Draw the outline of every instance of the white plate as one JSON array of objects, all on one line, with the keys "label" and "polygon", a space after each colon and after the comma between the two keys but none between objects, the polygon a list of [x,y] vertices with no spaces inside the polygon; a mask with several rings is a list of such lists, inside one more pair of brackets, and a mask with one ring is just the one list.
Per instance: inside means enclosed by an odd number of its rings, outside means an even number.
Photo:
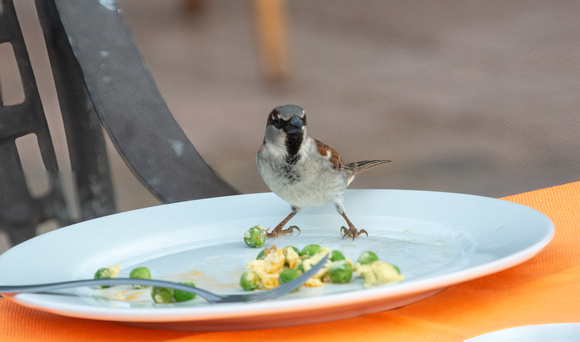
[{"label": "white plate", "polygon": [[[434,192],[391,190],[348,190],[345,196],[346,212],[355,225],[368,231],[370,237],[361,236],[354,241],[340,238],[339,228],[345,223],[331,205],[305,209],[290,222],[302,228],[300,236],[286,236],[268,241],[267,245],[302,247],[313,242],[340,251],[354,261],[362,251],[374,250],[382,260],[398,265],[406,279],[400,283],[365,289],[360,278],[348,285],[329,285],[319,288],[303,288],[276,301],[211,305],[200,298],[180,304],[153,305],[145,293],[127,292],[128,302],[106,299],[130,288],[117,287],[107,290],[83,288],[68,291],[74,295],[48,294],[18,294],[9,298],[22,305],[67,316],[120,322],[149,328],[199,331],[257,329],[323,322],[388,310],[426,298],[449,286],[494,273],[524,262],[540,251],[552,238],[555,228],[547,217],[531,208],[505,201],[477,196]],[[119,264],[123,277],[135,266],[148,266],[156,278],[179,280],[191,279],[200,287],[220,293],[239,293],[238,281],[246,263],[254,259],[260,249],[249,249],[242,241],[242,233],[253,225],[274,226],[289,213],[289,206],[271,193],[216,198],[165,205],[118,214],[73,225],[35,238],[13,248],[0,256],[0,284],[28,284],[88,278],[100,267]]]}]

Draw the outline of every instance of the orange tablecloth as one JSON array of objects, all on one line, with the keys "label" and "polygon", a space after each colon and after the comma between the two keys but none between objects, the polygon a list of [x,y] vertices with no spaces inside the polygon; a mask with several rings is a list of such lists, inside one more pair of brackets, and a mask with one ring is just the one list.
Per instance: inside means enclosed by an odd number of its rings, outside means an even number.
[{"label": "orange tablecloth", "polygon": [[499,273],[451,287],[428,299],[394,310],[345,320],[298,327],[236,332],[181,332],[138,329],[115,323],[68,318],[19,306],[5,299],[0,299],[0,341],[90,341],[94,340],[113,341],[260,341],[264,340],[336,341],[458,341],[492,331],[515,326],[548,323],[580,322],[580,182],[568,184],[507,197],[503,199],[529,206],[542,212],[552,220],[556,228],[554,240],[535,257],[521,265]]}]

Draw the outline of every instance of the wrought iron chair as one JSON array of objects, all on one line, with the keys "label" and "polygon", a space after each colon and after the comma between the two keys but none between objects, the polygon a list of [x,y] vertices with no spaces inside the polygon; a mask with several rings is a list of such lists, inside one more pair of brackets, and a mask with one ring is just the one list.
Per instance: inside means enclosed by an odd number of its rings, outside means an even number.
[{"label": "wrought iron chair", "polygon": [[[160,93],[132,37],[122,13],[113,0],[36,0],[36,5],[49,57],[60,105],[77,195],[81,221],[113,213],[116,209],[102,126],[103,126],[123,159],[139,180],[159,199],[165,203],[235,194],[236,190],[219,177],[213,169],[205,162],[174,119]],[[0,44],[7,43],[13,48],[23,86],[25,101],[15,105],[4,105],[0,88],[0,228],[8,233],[12,244],[17,244],[34,236],[38,224],[54,218],[61,225],[71,224],[73,220],[67,206],[53,144],[27,51],[12,0],[0,0]],[[30,134],[36,136],[45,168],[49,176],[49,191],[40,197],[33,196],[28,189],[15,140]]]}]

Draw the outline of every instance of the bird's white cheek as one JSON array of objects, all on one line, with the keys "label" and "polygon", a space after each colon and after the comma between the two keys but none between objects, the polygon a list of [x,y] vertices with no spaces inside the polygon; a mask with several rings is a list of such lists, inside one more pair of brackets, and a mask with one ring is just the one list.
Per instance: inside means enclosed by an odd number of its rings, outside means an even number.
[{"label": "bird's white cheek", "polygon": [[271,144],[267,144],[262,147],[257,156],[257,160],[265,164],[273,164],[269,167],[276,168],[276,165],[283,163],[286,159],[286,151],[283,145],[282,146]]},{"label": "bird's white cheek", "polygon": [[266,144],[283,147],[285,143],[286,135],[282,130],[277,129],[270,125],[266,127],[265,136]]}]

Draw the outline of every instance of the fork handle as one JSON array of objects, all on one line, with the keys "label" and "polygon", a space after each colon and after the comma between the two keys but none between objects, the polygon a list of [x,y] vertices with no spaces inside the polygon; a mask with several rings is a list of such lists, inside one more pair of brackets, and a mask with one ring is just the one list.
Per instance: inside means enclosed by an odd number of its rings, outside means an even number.
[{"label": "fork handle", "polygon": [[111,278],[109,279],[93,279],[66,281],[62,282],[40,284],[28,285],[4,285],[0,286],[0,293],[23,293],[46,292],[63,289],[87,286],[126,285],[146,285],[162,287],[185,291],[197,294],[209,301],[214,302],[222,300],[222,296],[212,293],[202,289],[168,281],[151,279],[125,278]]}]

